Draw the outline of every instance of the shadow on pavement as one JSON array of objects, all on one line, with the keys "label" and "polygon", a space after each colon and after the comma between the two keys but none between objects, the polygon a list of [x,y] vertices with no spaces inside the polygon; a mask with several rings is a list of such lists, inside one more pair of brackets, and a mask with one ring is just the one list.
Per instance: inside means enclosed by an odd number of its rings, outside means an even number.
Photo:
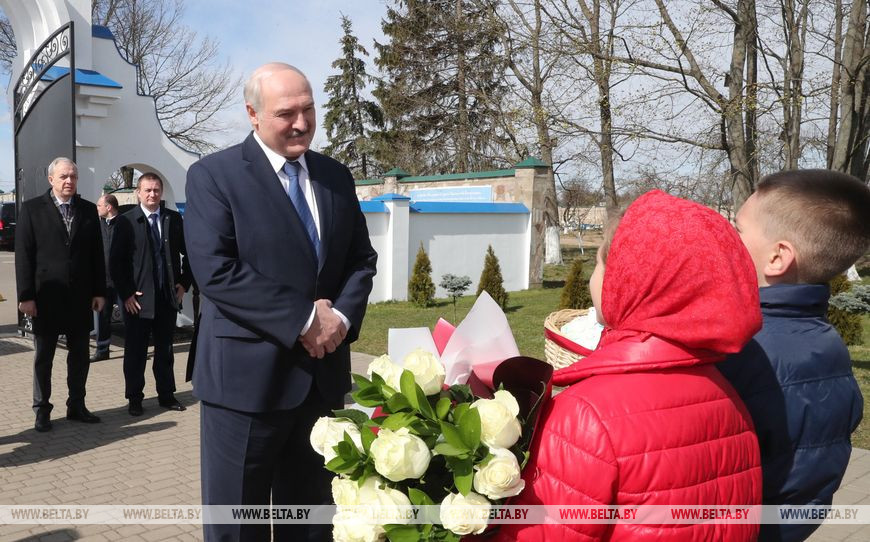
[{"label": "shadow on pavement", "polygon": [[81,535],[74,529],[55,529],[42,533],[18,539],[14,542],[36,542],[40,540],[77,540],[81,538]]},{"label": "shadow on pavement", "polygon": [[[142,434],[166,430],[178,425],[174,420],[143,425],[142,422],[169,412],[158,405],[156,397],[143,400],[144,416],[132,418],[127,412],[127,406],[94,412],[102,418],[101,424],[85,424],[65,419],[66,408],[63,404],[54,409],[52,418],[53,430],[43,433],[36,432],[32,427],[17,434],[8,436],[0,436],[0,446],[21,443],[11,451],[0,454],[0,468],[20,466],[69,456],[87,450],[96,448]],[[184,405],[188,407],[196,403],[191,391],[176,393],[176,398]]]}]

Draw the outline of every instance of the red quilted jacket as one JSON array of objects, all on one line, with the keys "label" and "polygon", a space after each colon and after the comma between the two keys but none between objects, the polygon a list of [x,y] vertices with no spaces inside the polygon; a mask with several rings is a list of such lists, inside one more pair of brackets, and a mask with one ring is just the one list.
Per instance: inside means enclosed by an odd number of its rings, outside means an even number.
[{"label": "red quilted jacket", "polygon": [[[552,400],[545,411],[531,450],[532,458],[523,473],[527,488],[510,504],[521,505],[753,505],[761,503],[761,477],[759,452],[750,417],[738,396],[713,365],[726,353],[737,352],[761,326],[756,278],[750,258],[730,224],[718,214],[699,205],[658,192],[650,192],[630,206],[616,231],[605,269],[601,309],[609,328],[595,353],[556,373],[554,384],[569,387]],[[712,523],[660,525],[588,524],[503,525],[493,540],[546,541],[550,542],[600,540],[734,541],[755,540],[758,525]]]}]

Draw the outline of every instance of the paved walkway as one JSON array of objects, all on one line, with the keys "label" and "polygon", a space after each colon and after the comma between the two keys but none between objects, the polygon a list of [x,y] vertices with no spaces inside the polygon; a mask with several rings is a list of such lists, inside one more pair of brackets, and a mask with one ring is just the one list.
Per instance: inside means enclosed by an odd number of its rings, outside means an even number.
[{"label": "paved walkway", "polygon": [[[88,408],[102,417],[102,424],[90,425],[65,421],[65,352],[59,349],[53,373],[54,429],[47,433],[37,433],[33,428],[34,417],[28,406],[31,402],[32,356],[31,341],[8,335],[0,337],[0,459],[0,504],[43,505],[77,504],[82,505],[128,504],[195,505],[199,503],[199,405],[192,395],[190,384],[183,382],[187,345],[176,346],[176,377],[179,389],[176,397],[189,408],[184,412],[167,411],[157,406],[152,375],[146,374],[145,416],[133,419],[127,414],[123,388],[120,347],[113,347],[110,360],[91,364],[87,402]],[[201,527],[194,525],[0,525],[0,541],[30,541],[61,542],[71,540],[148,542],[201,540]],[[870,504],[870,450],[855,450],[843,486],[835,497],[835,504]],[[870,541],[870,526],[850,525],[823,525],[810,540],[817,541]],[[363,373],[370,356],[354,354],[354,371]]]}]

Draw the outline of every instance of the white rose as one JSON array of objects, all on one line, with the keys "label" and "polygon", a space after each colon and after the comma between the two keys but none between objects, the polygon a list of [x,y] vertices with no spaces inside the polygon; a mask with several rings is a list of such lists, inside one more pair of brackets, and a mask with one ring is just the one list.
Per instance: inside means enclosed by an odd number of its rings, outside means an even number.
[{"label": "white rose", "polygon": [[422,389],[425,395],[429,396],[440,392],[444,383],[446,374],[443,366],[433,353],[420,348],[417,348],[408,354],[403,361],[403,368],[413,373],[415,381]]},{"label": "white rose", "polygon": [[519,405],[512,395],[503,389],[494,393],[494,400],[480,399],[472,403],[472,408],[477,408],[481,421],[481,440],[490,448],[509,448],[517,442],[522,432],[522,428],[517,417],[519,413]]},{"label": "white rose", "polygon": [[482,467],[475,466],[476,471],[473,478],[473,486],[476,491],[491,499],[495,500],[518,495],[525,488],[525,482],[521,477],[521,471],[515,455],[508,450],[501,448],[490,448],[490,452],[494,457]]},{"label": "white rose", "polygon": [[351,480],[346,478],[334,477],[331,482],[332,495],[334,503],[340,507],[345,506],[355,506],[359,504],[359,488],[357,482]]},{"label": "white rose", "polygon": [[358,451],[362,453],[364,449],[362,445],[360,432],[357,426],[351,420],[344,418],[321,417],[317,420],[312,429],[310,436],[310,442],[312,447],[316,452],[324,457],[325,463],[327,463],[338,456],[333,447],[343,440],[345,431],[349,434]]},{"label": "white rose", "polygon": [[452,493],[447,495],[440,505],[440,520],[443,527],[458,535],[481,534],[487,527],[491,505],[485,497],[470,491],[467,496]]},{"label": "white rose", "polygon": [[394,431],[381,428],[376,439],[372,443],[370,447],[370,454],[374,459],[376,471],[386,478],[394,482],[410,478],[419,478],[425,473],[431,459],[431,452],[423,440],[416,436],[409,433],[409,429],[404,427]]},{"label": "white rose", "polygon": [[385,531],[382,526],[371,522],[367,518],[350,511],[340,509],[334,516],[332,521],[333,525],[333,538],[334,542],[379,542],[385,540]]},{"label": "white rose", "polygon": [[388,355],[383,355],[372,360],[367,369],[367,376],[371,379],[372,375],[376,373],[384,380],[387,385],[397,391],[400,391],[400,379],[402,372],[402,368],[392,362]]},{"label": "white rose", "polygon": [[411,504],[409,498],[401,491],[388,487],[382,479],[373,476],[366,479],[363,486],[359,488],[357,505],[366,508],[359,512],[371,511],[376,506],[383,524],[407,524],[410,520]]},{"label": "white rose", "polygon": [[[404,524],[410,521],[411,502],[405,494],[392,488],[387,487],[383,480],[375,476],[370,476],[361,487],[354,481],[337,477],[332,480],[332,492],[334,501],[338,507],[338,513],[333,517],[334,533],[334,540],[353,542],[372,542],[383,539],[385,534],[382,524]],[[377,516],[372,516],[371,512],[377,512]]]}]

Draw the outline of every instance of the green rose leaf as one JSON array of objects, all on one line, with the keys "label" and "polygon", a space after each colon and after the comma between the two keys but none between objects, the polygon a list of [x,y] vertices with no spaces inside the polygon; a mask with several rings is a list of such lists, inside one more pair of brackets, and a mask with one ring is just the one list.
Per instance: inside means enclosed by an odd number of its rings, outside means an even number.
[{"label": "green rose leaf", "polygon": [[458,428],[466,445],[474,452],[480,444],[481,432],[481,423],[478,409],[470,408],[466,410],[458,421]]},{"label": "green rose leaf", "polygon": [[417,542],[421,540],[420,533],[416,525],[399,525],[390,524],[384,525],[384,529],[388,538],[392,542]]},{"label": "green rose leaf", "polygon": [[354,409],[342,409],[338,410],[334,410],[333,413],[337,418],[346,418],[352,421],[358,426],[362,425],[369,420],[369,416],[364,412]]},{"label": "green rose leaf", "polygon": [[415,415],[405,412],[399,412],[390,416],[382,423],[382,427],[393,431],[405,427],[411,428],[413,423],[418,419]]},{"label": "green rose leaf", "polygon": [[469,386],[465,385],[456,384],[448,388],[448,393],[452,400],[458,403],[468,403],[474,400],[474,397]]},{"label": "green rose leaf", "polygon": [[451,401],[448,397],[443,397],[438,400],[435,407],[435,411],[438,418],[442,420],[446,418],[451,406]]},{"label": "green rose leaf", "polygon": [[447,442],[443,442],[435,445],[434,448],[434,452],[441,455],[446,456],[468,456],[468,450],[466,449],[458,448]]},{"label": "green rose leaf", "polygon": [[424,393],[421,387],[415,384],[416,393],[420,412],[425,416],[430,419],[437,419],[435,412],[428,398]]},{"label": "green rose leaf", "polygon": [[370,407],[374,407],[381,406],[384,402],[379,388],[375,386],[370,386],[365,388],[362,388],[352,394],[354,401],[363,406]]},{"label": "green rose leaf", "polygon": [[371,386],[373,383],[364,376],[359,374],[353,373],[351,376],[357,386],[360,390]]},{"label": "green rose leaf", "polygon": [[408,496],[410,501],[412,505],[417,506],[421,506],[434,505],[434,503],[430,497],[423,491],[415,488],[408,488]]},{"label": "green rose leaf", "polygon": [[442,421],[440,422],[441,430],[445,438],[446,442],[455,448],[466,452],[470,452],[469,448],[467,447],[461,434],[457,427],[450,423]]},{"label": "green rose leaf", "polygon": [[386,403],[388,409],[391,413],[402,412],[400,411],[410,410],[413,408],[407,399],[403,394],[399,393],[395,393],[388,399]]},{"label": "green rose leaf", "polygon": [[375,425],[370,423],[366,423],[360,430],[361,440],[365,453],[368,454],[370,453],[370,449],[371,443],[375,440],[377,436],[372,429]]},{"label": "green rose leaf", "polygon": [[455,457],[447,457],[446,460],[454,476],[454,482],[458,491],[464,496],[468,495],[472,488],[473,472],[473,462],[471,458],[464,459]]},{"label": "green rose leaf", "polygon": [[453,413],[453,422],[458,424],[458,420],[470,409],[470,403],[461,403],[455,406]]},{"label": "green rose leaf", "polygon": [[417,386],[414,379],[413,373],[407,370],[403,370],[400,380],[400,384],[401,392],[412,407],[419,410],[420,406],[418,402],[418,397],[415,389]]}]

